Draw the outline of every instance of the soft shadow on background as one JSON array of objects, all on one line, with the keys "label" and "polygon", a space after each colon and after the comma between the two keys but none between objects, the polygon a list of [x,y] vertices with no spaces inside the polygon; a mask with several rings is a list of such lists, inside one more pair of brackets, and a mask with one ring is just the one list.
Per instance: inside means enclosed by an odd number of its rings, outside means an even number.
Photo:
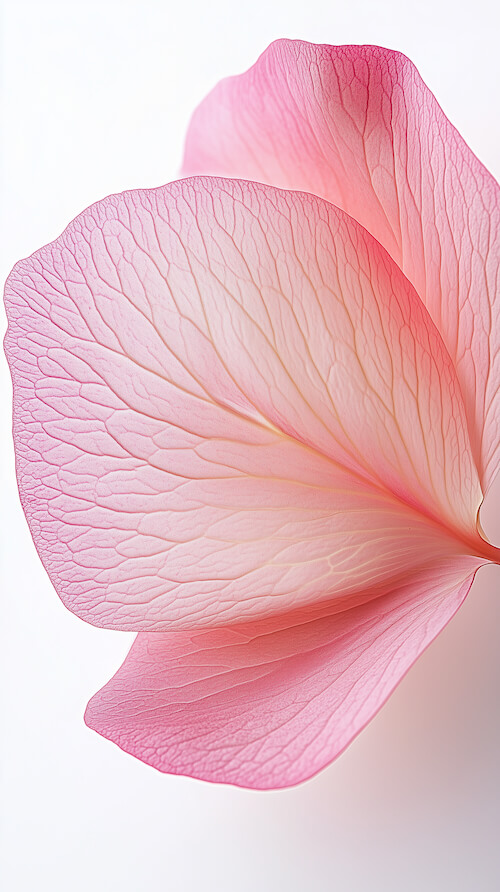
[{"label": "soft shadow on background", "polygon": [[[376,719],[334,765],[303,786],[279,793],[258,793],[163,776],[126,755],[84,727],[82,716],[87,699],[110,677],[125,655],[132,636],[94,629],[69,614],[59,602],[34,551],[16,496],[10,439],[10,381],[1,362],[2,621],[0,648],[2,688],[1,872],[4,892],[138,892],[143,890],[233,892],[288,890],[386,892],[493,892],[500,887],[498,842],[500,777],[500,567],[481,570],[464,608],[414,667]],[[283,36],[333,43],[377,43],[404,51],[412,58],[453,122],[497,178],[500,173],[500,139],[498,30],[500,17],[496,3],[480,0],[466,4],[425,0],[407,10],[401,2],[258,0],[240,7],[235,1],[105,0],[89,2],[3,0],[3,217],[0,247],[2,281],[15,261],[53,239],[78,212],[103,195],[129,188],[158,185],[176,177],[190,111],[219,78],[246,69],[271,40]],[[500,545],[500,481],[485,504],[481,522],[491,540]]]}]

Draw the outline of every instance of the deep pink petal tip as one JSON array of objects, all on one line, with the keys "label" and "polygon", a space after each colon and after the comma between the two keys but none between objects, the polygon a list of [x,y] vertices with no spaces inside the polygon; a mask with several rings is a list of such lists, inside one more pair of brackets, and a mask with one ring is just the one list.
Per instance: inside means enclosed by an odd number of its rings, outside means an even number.
[{"label": "deep pink petal tip", "polygon": [[321,196],[342,208],[367,228],[386,248],[416,288],[438,327],[455,364],[469,418],[469,432],[484,491],[488,488],[499,466],[500,378],[500,298],[497,279],[500,253],[500,187],[452,126],[414,66],[402,53],[373,46],[320,46],[300,41],[280,40],[272,44],[246,74],[221,81],[195,111],[187,136],[183,169],[186,174],[205,173],[256,180],[289,189],[302,189]]}]

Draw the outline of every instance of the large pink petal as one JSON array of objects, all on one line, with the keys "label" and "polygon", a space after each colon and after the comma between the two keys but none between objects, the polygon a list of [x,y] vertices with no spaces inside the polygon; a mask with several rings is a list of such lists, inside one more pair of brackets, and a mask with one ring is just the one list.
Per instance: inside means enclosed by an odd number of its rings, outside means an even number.
[{"label": "large pink petal", "polygon": [[139,634],[121,669],[89,703],[85,718],[88,725],[133,755],[162,771],[258,788],[284,787],[307,779],[334,759],[373,716],[414,661],[457,610],[470,587],[471,577],[465,579],[455,570],[443,568],[441,573],[427,574],[411,584],[404,584],[386,596],[340,614],[313,620],[296,617],[291,625],[270,622],[196,633]]},{"label": "large pink petal", "polygon": [[459,550],[489,556],[475,529],[481,495],[466,431],[465,416],[453,365],[434,325],[411,286],[380,245],[353,220],[321,199],[251,184],[206,179],[180,182],[160,189],[107,198],[79,216],[57,240],[14,268],[6,290],[10,324],[7,346],[15,383],[15,429],[21,497],[38,550],[61,597],[70,608],[97,625],[140,630],[195,626],[260,617],[318,600],[338,609],[367,598],[366,589],[377,595],[391,581]]},{"label": "large pink petal", "polygon": [[285,40],[272,44],[248,73],[221,82],[195,112],[187,138],[184,172],[217,174],[252,179],[282,187],[305,190],[323,196],[355,217],[385,246],[421,295],[455,362],[466,404],[473,450],[484,489],[488,486],[499,465],[500,385],[500,188],[454,129],[409,60],[399,53],[371,46],[330,47]]}]

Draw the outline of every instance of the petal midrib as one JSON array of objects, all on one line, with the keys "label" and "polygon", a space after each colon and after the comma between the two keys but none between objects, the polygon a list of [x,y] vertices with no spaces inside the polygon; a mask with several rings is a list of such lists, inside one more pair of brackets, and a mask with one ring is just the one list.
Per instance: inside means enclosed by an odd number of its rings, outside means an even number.
[{"label": "petal midrib", "polygon": [[[453,527],[444,522],[442,518],[421,503],[412,504],[402,497],[381,479],[379,475],[372,472],[364,473],[334,458],[316,445],[312,445],[302,438],[292,436],[259,412],[260,419],[224,403],[219,403],[222,407],[233,414],[262,428],[270,430],[284,440],[299,445],[314,455],[318,455],[327,460],[330,464],[348,474],[361,483],[375,494],[381,493],[396,503],[404,506],[406,510],[410,510],[443,533],[466,546],[465,553],[469,553],[488,561],[500,562],[500,549],[488,542],[477,532],[476,537],[472,532],[470,538],[458,527]],[[480,504],[477,510],[479,512]]]}]

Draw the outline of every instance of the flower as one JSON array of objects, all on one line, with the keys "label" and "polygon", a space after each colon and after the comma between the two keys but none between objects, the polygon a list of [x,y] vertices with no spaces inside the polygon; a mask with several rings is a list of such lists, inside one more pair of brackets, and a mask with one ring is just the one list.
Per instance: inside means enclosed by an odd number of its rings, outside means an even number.
[{"label": "flower", "polygon": [[498,467],[500,441],[499,188],[455,131],[407,58],[377,47],[330,47],[278,40],[245,75],[221,82],[196,111],[188,133],[183,173],[188,177],[165,187],[108,197],[78,216],[57,240],[16,265],[5,286],[9,325],[6,347],[14,380],[14,429],[21,500],[40,556],[64,604],[91,624],[139,633],[122,667],[87,706],[86,723],[125,750],[161,770],[258,788],[287,786],[308,778],[335,758],[378,710],[407,670],[464,601],[477,568],[500,554],[478,531],[478,509]]}]

